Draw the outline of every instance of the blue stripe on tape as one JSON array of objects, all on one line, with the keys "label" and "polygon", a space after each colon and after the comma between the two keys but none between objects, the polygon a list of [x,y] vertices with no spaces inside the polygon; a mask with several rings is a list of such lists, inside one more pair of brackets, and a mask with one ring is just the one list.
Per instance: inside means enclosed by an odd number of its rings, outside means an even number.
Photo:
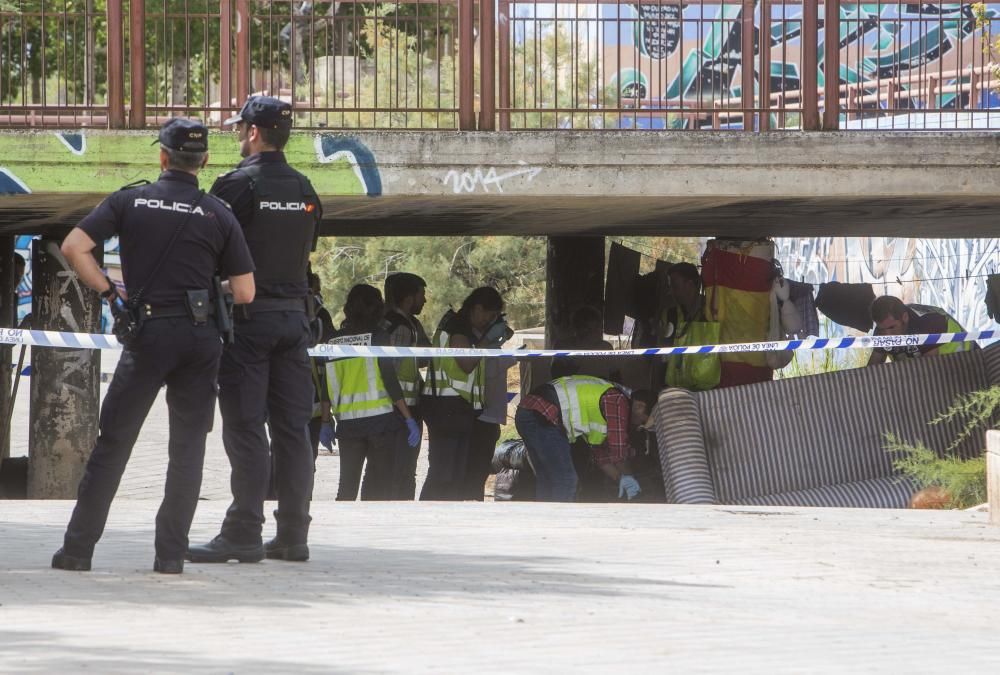
[{"label": "blue stripe on tape", "polygon": [[[859,337],[797,339],[784,341],[760,342],[619,350],[593,350],[455,349],[390,347],[337,344],[322,344],[311,350],[310,355],[337,358],[364,357],[427,357],[442,356],[487,358],[496,356],[515,357],[610,357],[753,352],[769,351],[866,349],[875,344],[890,346],[895,342],[902,343],[902,335],[894,338],[864,336]],[[107,335],[33,330],[9,330],[3,334],[4,343],[52,347],[91,348],[117,350],[122,348],[113,337]],[[996,329],[948,334],[929,334],[905,336],[905,342],[910,345],[931,345],[946,342],[965,342],[994,339],[1000,334]]]}]

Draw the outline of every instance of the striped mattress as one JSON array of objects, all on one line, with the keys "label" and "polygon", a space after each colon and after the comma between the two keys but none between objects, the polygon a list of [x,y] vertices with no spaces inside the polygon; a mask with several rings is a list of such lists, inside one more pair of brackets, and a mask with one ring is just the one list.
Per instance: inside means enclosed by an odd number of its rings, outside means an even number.
[{"label": "striped mattress", "polygon": [[[957,397],[1000,382],[1000,343],[986,349],[884,365],[695,393],[672,388],[660,394],[656,427],[668,503],[770,504],[812,506],[906,507],[913,487],[894,475],[891,456],[883,449],[883,434],[893,431],[907,441],[921,441],[941,453],[962,429],[961,421],[929,426],[928,422],[952,405]],[[982,454],[983,434],[975,433],[958,447],[956,452],[965,458]]]}]

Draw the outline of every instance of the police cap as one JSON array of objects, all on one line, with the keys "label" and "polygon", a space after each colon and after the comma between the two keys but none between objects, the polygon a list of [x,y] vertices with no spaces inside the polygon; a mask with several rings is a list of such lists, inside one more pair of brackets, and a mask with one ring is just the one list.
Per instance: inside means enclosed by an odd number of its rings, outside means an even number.
[{"label": "police cap", "polygon": [[261,128],[290,128],[292,124],[292,105],[275,97],[254,95],[249,97],[238,114],[226,120],[224,124],[229,125],[241,122],[246,122]]},{"label": "police cap", "polygon": [[204,125],[195,120],[177,117],[179,118],[172,118],[163,124],[160,130],[158,140],[159,144],[169,149],[186,152],[200,153],[208,151],[208,130]]}]

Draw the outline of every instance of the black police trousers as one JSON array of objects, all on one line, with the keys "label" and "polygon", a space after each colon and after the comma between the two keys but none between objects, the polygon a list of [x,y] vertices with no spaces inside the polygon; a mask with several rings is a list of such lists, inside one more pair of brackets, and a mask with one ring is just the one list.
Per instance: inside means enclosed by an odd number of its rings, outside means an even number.
[{"label": "black police trousers", "polygon": [[275,514],[278,539],[289,545],[306,543],[310,519],[309,508],[313,481],[314,463],[308,428],[312,413],[314,390],[309,357],[310,332],[305,312],[296,311],[255,312],[250,319],[235,323],[235,342],[224,349],[219,374],[219,397],[223,423],[223,442],[232,467],[231,486],[233,498],[222,527],[223,536],[234,543],[252,545],[260,542],[264,520],[263,503],[267,495],[273,453],[274,480],[279,506]]},{"label": "black police trousers", "polygon": [[421,401],[428,437],[428,472],[420,494],[420,501],[462,501],[466,495],[465,480],[475,422],[481,413],[458,396],[438,397],[424,395]]},{"label": "black police trousers", "polygon": [[222,347],[218,331],[214,326],[193,326],[187,318],[166,318],[147,321],[133,346],[123,352],[101,407],[98,436],[78,489],[78,498],[64,538],[64,548],[67,555],[89,558],[104,529],[112,501],[141,428],[161,387],[165,384],[169,417],[168,464],[164,497],[156,517],[155,551],[159,559],[182,560],[188,545],[188,535],[200,492],[206,437],[212,426],[216,395],[216,379]]}]

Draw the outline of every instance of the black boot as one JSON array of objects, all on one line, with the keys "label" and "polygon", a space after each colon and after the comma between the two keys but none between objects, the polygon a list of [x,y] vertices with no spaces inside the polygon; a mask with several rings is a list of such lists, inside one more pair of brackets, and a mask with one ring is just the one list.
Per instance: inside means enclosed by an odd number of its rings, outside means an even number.
[{"label": "black boot", "polygon": [[155,572],[166,574],[179,574],[183,573],[184,561],[182,560],[160,559],[158,556],[154,560],[154,564],[153,568]]},{"label": "black boot", "polygon": [[266,557],[269,559],[274,559],[303,562],[309,560],[309,549],[307,544],[287,544],[276,537],[265,544]]},{"label": "black boot", "polygon": [[249,563],[258,562],[264,559],[265,553],[263,545],[259,543],[253,544],[240,544],[229,540],[220,534],[207,544],[194,546],[189,546],[186,555],[186,559],[194,563],[221,563],[233,560],[243,563]]},{"label": "black boot", "polygon": [[51,565],[53,568],[71,571],[91,571],[91,558],[87,558],[72,556],[65,553],[62,547],[53,556]]}]

